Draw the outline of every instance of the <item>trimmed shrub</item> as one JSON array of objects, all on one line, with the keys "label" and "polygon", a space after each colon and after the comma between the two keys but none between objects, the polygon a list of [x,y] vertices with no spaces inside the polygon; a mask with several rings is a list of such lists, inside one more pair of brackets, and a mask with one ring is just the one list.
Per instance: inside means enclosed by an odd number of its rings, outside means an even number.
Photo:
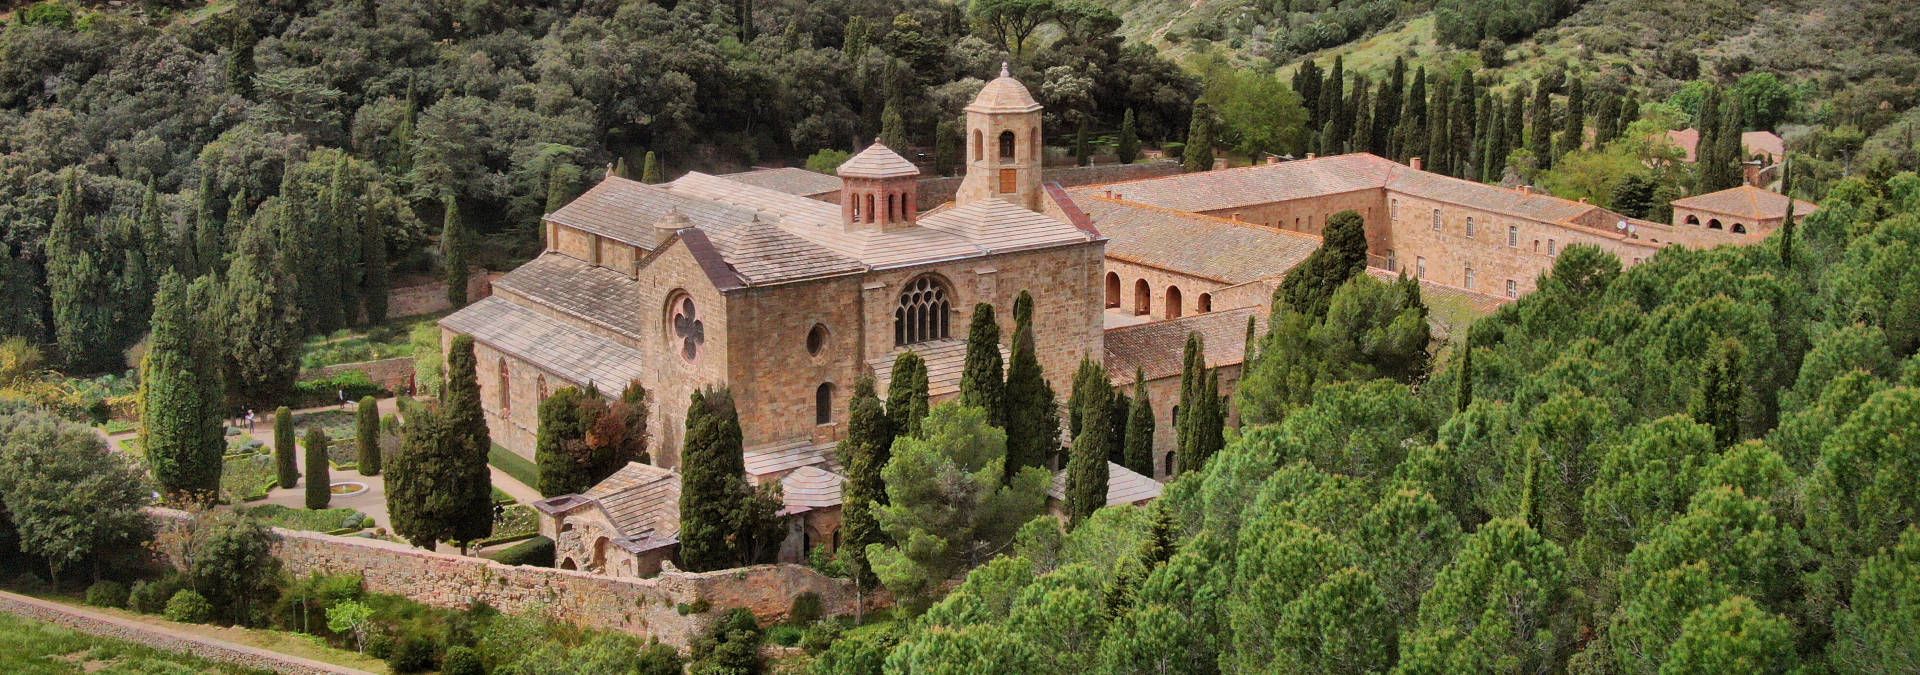
[{"label": "trimmed shrub", "polygon": [[85,599],[87,605],[100,607],[123,608],[127,606],[130,595],[128,587],[120,582],[108,580],[104,580],[93,584],[86,590]]},{"label": "trimmed shrub", "polygon": [[788,615],[788,623],[803,625],[814,623],[823,615],[822,600],[816,592],[802,592],[793,599]]},{"label": "trimmed shrub", "polygon": [[170,572],[154,580],[136,582],[129,593],[128,608],[139,613],[152,614],[163,612],[173,595],[187,586],[186,578],[176,572]]},{"label": "trimmed shrub", "polygon": [[431,671],[435,668],[436,644],[429,638],[417,635],[407,635],[398,639],[391,652],[385,659],[392,673],[414,673]]},{"label": "trimmed shrub", "polygon": [[190,623],[205,623],[211,618],[214,608],[201,594],[190,589],[182,589],[175,593],[166,603],[163,617],[171,621]]},{"label": "trimmed shrub", "polygon": [[503,564],[551,567],[555,564],[555,545],[552,539],[542,536],[535,536],[502,550],[493,556],[494,560]]},{"label": "trimmed shrub", "polygon": [[486,671],[481,658],[477,652],[470,647],[462,646],[456,646],[447,650],[442,663],[440,671],[443,675],[485,675]]}]

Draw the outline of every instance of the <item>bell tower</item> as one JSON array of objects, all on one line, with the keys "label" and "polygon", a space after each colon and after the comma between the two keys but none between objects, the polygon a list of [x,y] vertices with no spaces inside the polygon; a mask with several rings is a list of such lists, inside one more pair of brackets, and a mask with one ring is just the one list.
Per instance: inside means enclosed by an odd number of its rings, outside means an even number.
[{"label": "bell tower", "polygon": [[919,173],[918,168],[877,140],[857,155],[842,163],[836,172],[842,179],[841,199],[843,224],[848,231],[893,231],[913,226],[917,220],[917,180]]},{"label": "bell tower", "polygon": [[1043,142],[1041,128],[1041,106],[1021,83],[1010,75],[1007,65],[1003,62],[999,77],[989,82],[966,108],[966,174],[956,196],[956,204],[961,206],[986,199],[1002,199],[1031,210],[1038,210],[1043,159]]}]

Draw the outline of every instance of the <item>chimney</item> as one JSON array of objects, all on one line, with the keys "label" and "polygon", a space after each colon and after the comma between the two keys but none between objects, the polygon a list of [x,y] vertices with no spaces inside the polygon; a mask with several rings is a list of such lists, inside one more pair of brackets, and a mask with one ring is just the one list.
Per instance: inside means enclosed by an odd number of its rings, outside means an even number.
[{"label": "chimney", "polygon": [[1516,188],[1521,194],[1526,195],[1533,195],[1533,189],[1531,185],[1521,185]]},{"label": "chimney", "polygon": [[1408,166],[1415,171],[1419,171],[1423,170],[1423,161],[1421,157],[1411,157],[1408,161]]},{"label": "chimney", "polygon": [[1279,163],[1279,156],[1269,154],[1265,156],[1264,163],[1268,165],[1275,165]]},{"label": "chimney", "polygon": [[1305,159],[1311,160],[1316,158],[1316,154],[1310,152],[1305,154]]},{"label": "chimney", "polygon": [[1236,222],[1240,222],[1242,219],[1242,214],[1239,212],[1233,212],[1231,215],[1231,219]]}]

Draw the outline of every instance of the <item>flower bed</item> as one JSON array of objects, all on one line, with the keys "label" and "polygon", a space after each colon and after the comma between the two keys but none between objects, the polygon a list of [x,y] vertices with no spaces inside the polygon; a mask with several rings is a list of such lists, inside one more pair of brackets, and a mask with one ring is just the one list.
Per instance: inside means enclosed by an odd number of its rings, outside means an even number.
[{"label": "flower bed", "polygon": [[268,504],[255,507],[242,508],[238,512],[255,518],[268,525],[290,529],[324,532],[355,531],[372,526],[372,519],[357,510],[348,508],[334,508],[318,510],[297,509],[275,504]]},{"label": "flower bed", "polygon": [[231,503],[264,499],[277,483],[276,474],[272,456],[264,454],[241,454],[227,457],[224,461],[221,479],[221,490],[226,500]]},{"label": "flower bed", "polygon": [[501,507],[494,518],[492,532],[489,537],[480,541],[479,545],[487,545],[517,540],[533,536],[538,533],[538,514],[530,505],[514,505]]}]

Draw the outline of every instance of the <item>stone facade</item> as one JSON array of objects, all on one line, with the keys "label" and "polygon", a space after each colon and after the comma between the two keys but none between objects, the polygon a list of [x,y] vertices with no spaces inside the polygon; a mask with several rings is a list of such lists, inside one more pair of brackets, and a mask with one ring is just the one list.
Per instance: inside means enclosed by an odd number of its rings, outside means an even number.
[{"label": "stone facade", "polygon": [[[1143,179],[1179,174],[1184,170],[1179,162],[1158,160],[1152,161],[1143,159],[1132,164],[1103,164],[1088,166],[1048,166],[1042,178],[1047,183],[1070,187]],[[962,175],[919,179],[917,183],[918,203],[931,206],[951,201],[955,198],[964,179]]]},{"label": "stone facade", "polygon": [[1636,264],[1651,256],[1660,246],[1649,241],[1604,235],[1595,229],[1568,227],[1405,193],[1388,192],[1389,212],[1394,214],[1387,225],[1388,236],[1382,240],[1370,239],[1371,253],[1388,259],[1387,269],[1474,292],[1511,298],[1533,291],[1538,276],[1552,268],[1554,258],[1570,244],[1595,245],[1618,256],[1624,265]]},{"label": "stone facade", "polygon": [[1121,314],[1167,320],[1237,306],[1220,304],[1217,294],[1229,286],[1219,281],[1110,257],[1106,260],[1102,294],[1104,306]]}]

